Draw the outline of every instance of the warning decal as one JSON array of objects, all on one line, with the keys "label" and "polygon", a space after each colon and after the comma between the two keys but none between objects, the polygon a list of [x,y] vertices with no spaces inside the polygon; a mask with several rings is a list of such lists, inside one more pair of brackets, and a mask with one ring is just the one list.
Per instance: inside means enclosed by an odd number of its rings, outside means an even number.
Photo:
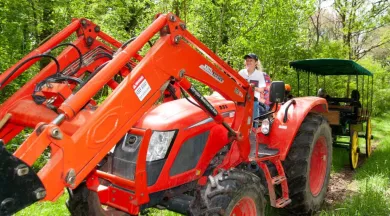
[{"label": "warning decal", "polygon": [[141,76],[133,85],[133,90],[134,88],[135,93],[139,99],[141,102],[151,90],[151,88],[147,81],[144,77],[145,76]]}]

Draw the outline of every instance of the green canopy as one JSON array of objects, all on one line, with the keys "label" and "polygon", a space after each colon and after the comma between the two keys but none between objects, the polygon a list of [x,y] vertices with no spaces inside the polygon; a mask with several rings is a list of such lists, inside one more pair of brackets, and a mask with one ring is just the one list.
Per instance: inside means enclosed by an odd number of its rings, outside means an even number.
[{"label": "green canopy", "polygon": [[290,67],[291,67],[298,71],[300,70],[316,74],[317,75],[321,75],[325,76],[330,75],[364,75],[373,76],[373,74],[362,66],[351,60],[333,59],[310,59],[306,60],[301,60],[290,62]]}]

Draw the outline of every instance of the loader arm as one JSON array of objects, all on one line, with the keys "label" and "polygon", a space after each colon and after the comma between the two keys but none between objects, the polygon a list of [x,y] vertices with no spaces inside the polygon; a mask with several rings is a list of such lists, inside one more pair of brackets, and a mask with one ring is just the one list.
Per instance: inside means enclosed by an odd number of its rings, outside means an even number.
[{"label": "loader arm", "polygon": [[[3,174],[0,178],[0,211],[6,214],[11,214],[38,200],[56,200],[63,192],[64,187],[75,188],[90,175],[100,175],[125,188],[135,191],[136,203],[146,203],[149,198],[141,193],[145,186],[95,170],[97,165],[136,122],[157,102],[172,79],[194,99],[202,109],[210,115],[216,122],[221,124],[230,132],[226,135],[239,146],[240,156],[236,162],[243,161],[249,154],[248,138],[252,122],[253,88],[235,71],[186,30],[185,23],[171,13],[157,16],[154,22],[129,44],[119,49],[116,54],[79,89],[72,92],[54,112],[47,110],[51,115],[45,114],[46,120],[38,123],[32,133],[11,156],[4,148],[0,148],[0,170]],[[11,129],[13,135],[25,128],[16,117],[17,109],[38,109],[43,110],[48,108],[31,102],[31,95],[35,85],[46,77],[56,73],[56,64],[51,63],[12,97],[0,107],[1,117],[6,118],[7,113],[14,113],[0,131],[0,135],[8,142],[12,137],[4,129]],[[83,19],[73,21],[71,25],[57,37],[47,42],[24,60],[34,55],[45,53],[76,30],[79,37],[74,44],[79,47],[83,55],[93,48],[100,46],[111,49],[94,38],[98,36],[115,47],[120,47],[121,44],[99,30],[96,32],[96,25],[88,21]],[[218,112],[196,89],[186,77],[198,80],[217,91],[227,99],[235,102],[237,107],[234,122],[230,127]],[[0,88],[9,83],[35,62],[34,60],[15,71],[17,64],[0,76]],[[73,62],[77,62],[77,55],[75,50],[70,47],[59,56],[61,72]],[[114,90],[96,109],[89,106],[93,97],[107,84]],[[49,146],[51,151],[50,160],[36,175],[30,167]],[[143,146],[138,159],[136,180],[145,178],[145,160],[147,147]],[[138,51],[158,32],[161,36],[143,57],[137,55]],[[12,185],[16,180],[20,187],[28,182],[33,182],[30,188],[25,186],[25,193],[34,195],[24,199]],[[84,66],[70,76],[82,79],[88,69]],[[126,74],[122,82],[116,83],[113,79],[118,72]],[[138,130],[133,133],[150,133],[150,130]],[[131,213],[137,213],[139,209],[125,209]],[[89,35],[88,27],[95,30],[94,34]],[[126,67],[129,63],[133,66],[131,72]],[[134,59],[139,61],[135,66]],[[23,102],[23,106],[16,105]],[[73,57],[69,58],[70,51]]]}]

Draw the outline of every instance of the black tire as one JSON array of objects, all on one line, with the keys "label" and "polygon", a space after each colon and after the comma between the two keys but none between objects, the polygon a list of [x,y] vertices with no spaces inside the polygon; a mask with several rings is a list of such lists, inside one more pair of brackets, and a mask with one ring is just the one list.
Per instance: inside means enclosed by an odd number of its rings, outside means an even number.
[{"label": "black tire", "polygon": [[69,194],[69,198],[66,203],[68,209],[72,216],[126,216],[130,215],[115,209],[109,209],[107,210],[102,208],[97,192],[91,191],[86,187],[85,183],[81,183],[76,189],[72,190],[68,190]]},{"label": "black tire", "polygon": [[[286,208],[289,212],[298,215],[310,215],[319,210],[324,200],[329,181],[332,159],[332,138],[331,129],[326,119],[319,114],[309,113],[301,125],[293,143],[290,149],[287,157],[283,164],[287,178],[289,189],[289,194],[292,201]],[[310,185],[310,171],[313,149],[320,137],[324,137],[323,144],[327,148],[326,161],[324,167],[326,163],[324,174],[322,185],[319,183],[317,188],[317,192],[313,195]],[[321,158],[325,158],[324,154]]]},{"label": "black tire", "polygon": [[195,203],[191,204],[190,213],[192,215],[202,215],[211,216],[224,215],[229,216],[238,202],[245,200],[252,200],[256,208],[256,215],[252,216],[263,216],[265,208],[264,189],[258,176],[248,172],[236,169],[222,172],[213,177],[210,176],[206,188],[200,192],[200,196],[196,196]]}]

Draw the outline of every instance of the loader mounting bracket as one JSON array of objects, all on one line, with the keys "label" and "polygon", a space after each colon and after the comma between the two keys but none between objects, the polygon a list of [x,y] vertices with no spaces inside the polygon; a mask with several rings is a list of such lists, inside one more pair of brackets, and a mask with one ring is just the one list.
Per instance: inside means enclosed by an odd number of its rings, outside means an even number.
[{"label": "loader mounting bracket", "polygon": [[32,170],[33,169],[21,160],[17,158],[7,151],[2,140],[0,140],[0,173],[2,173],[0,176],[0,215],[11,215],[24,208],[44,198],[46,194],[44,187],[41,181],[36,173]]}]

